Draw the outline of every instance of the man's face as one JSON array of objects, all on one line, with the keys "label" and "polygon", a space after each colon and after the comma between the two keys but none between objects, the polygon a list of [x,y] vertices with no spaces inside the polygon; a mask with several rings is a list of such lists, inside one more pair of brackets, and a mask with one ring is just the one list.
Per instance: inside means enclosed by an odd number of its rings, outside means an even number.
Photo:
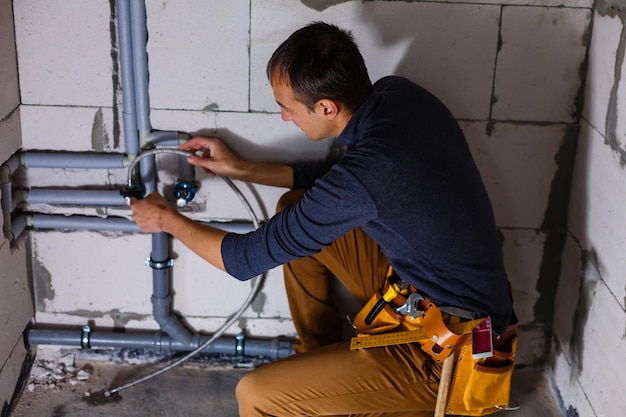
[{"label": "man's face", "polygon": [[291,86],[277,77],[272,77],[272,87],[275,98],[281,109],[281,117],[283,121],[291,121],[303,131],[310,140],[317,141],[333,135],[329,132],[330,127],[328,121],[324,116],[324,109],[316,103],[313,110],[309,109],[306,105],[296,100]]}]

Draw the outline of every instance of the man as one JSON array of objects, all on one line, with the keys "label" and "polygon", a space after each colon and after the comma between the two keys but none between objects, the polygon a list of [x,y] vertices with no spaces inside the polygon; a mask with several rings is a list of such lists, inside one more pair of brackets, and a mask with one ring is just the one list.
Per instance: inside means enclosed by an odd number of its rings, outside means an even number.
[{"label": "man", "polygon": [[430,416],[434,408],[442,366],[424,354],[417,343],[353,350],[341,338],[337,310],[333,303],[331,277],[336,277],[363,305],[384,285],[391,266],[395,275],[439,306],[448,306],[483,317],[490,316],[495,334],[502,333],[511,319],[512,307],[491,205],[461,129],[443,104],[424,89],[400,77],[385,77],[372,86],[362,57],[350,33],[324,23],[313,23],[295,32],[275,51],[266,69],[283,121],[293,121],[312,141],[333,137],[347,149],[339,161],[287,165],[250,163],[236,158],[219,139],[196,137],[180,147],[194,153],[203,150],[203,156],[190,156],[187,162],[231,179],[292,188],[279,203],[279,212],[258,230],[245,235],[230,234],[199,224],[179,214],[157,193],[131,203],[135,223],[145,232],[168,232],[210,263],[243,281],[284,263],[286,289],[298,338],[296,355],[256,369],[244,377],[236,389],[241,416],[308,416],[329,415]]}]

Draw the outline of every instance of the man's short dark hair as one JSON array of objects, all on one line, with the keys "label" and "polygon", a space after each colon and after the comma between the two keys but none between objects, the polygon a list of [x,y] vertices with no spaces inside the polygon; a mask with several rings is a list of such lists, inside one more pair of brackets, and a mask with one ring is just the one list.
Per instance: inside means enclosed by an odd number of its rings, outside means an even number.
[{"label": "man's short dark hair", "polygon": [[350,32],[323,22],[314,22],[296,31],[278,47],[270,59],[266,71],[271,82],[276,70],[276,81],[288,83],[294,91],[295,98],[311,109],[320,99],[329,98],[342,103],[352,112],[356,111],[372,91],[372,85],[362,56]]}]

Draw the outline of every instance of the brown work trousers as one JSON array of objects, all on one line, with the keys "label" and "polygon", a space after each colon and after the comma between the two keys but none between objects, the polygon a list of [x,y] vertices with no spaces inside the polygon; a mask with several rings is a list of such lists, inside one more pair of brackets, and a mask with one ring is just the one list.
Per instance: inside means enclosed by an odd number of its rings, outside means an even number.
[{"label": "brown work trousers", "polygon": [[[356,350],[349,350],[349,341],[341,341],[341,324],[333,299],[333,276],[337,278],[362,305],[383,285],[390,264],[376,243],[360,229],[355,229],[315,255],[291,262],[284,266],[285,283],[292,317],[298,336],[295,355],[257,368],[243,377],[236,389],[240,417],[267,416],[281,417],[310,416],[431,417],[435,406],[441,370],[441,366],[426,358],[417,344],[407,344]],[[295,190],[283,195],[278,205],[278,211],[301,198],[305,191]]]}]

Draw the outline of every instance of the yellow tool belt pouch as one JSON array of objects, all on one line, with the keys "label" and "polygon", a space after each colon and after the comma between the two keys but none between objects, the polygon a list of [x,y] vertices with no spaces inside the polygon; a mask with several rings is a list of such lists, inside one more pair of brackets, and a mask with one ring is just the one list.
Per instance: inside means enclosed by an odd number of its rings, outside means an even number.
[{"label": "yellow tool belt pouch", "polygon": [[412,330],[411,322],[407,320],[405,321],[405,317],[394,310],[399,307],[405,304],[407,299],[405,295],[399,294],[385,304],[383,308],[373,317],[373,321],[369,322],[366,317],[372,312],[388,290],[389,282],[384,287],[380,289],[370,298],[366,304],[357,314],[352,321],[352,323],[356,330],[357,334],[376,334],[394,331],[399,331]]},{"label": "yellow tool belt pouch", "polygon": [[494,336],[493,345],[493,356],[481,359],[473,359],[471,340],[467,341],[460,347],[454,371],[450,393],[448,399],[447,414],[467,416],[485,416],[509,408],[510,397],[511,379],[514,370],[515,356],[517,345],[517,324],[509,326],[501,336]]},{"label": "yellow tool belt pouch", "polygon": [[[460,331],[456,332],[448,328],[440,311],[431,301],[423,297],[419,297],[420,314],[414,317],[398,313],[396,309],[405,305],[409,297],[416,292],[412,287],[401,288],[391,277],[383,288],[379,289],[353,319],[352,323],[356,330],[357,336],[352,339],[351,349],[384,345],[415,342],[419,343],[424,353],[436,362],[441,363],[453,352],[456,346],[460,346],[469,336],[468,331]],[[390,342],[380,339],[379,335],[390,334],[399,336],[397,337],[389,337]],[[476,320],[466,326],[470,329],[481,320]]]}]

